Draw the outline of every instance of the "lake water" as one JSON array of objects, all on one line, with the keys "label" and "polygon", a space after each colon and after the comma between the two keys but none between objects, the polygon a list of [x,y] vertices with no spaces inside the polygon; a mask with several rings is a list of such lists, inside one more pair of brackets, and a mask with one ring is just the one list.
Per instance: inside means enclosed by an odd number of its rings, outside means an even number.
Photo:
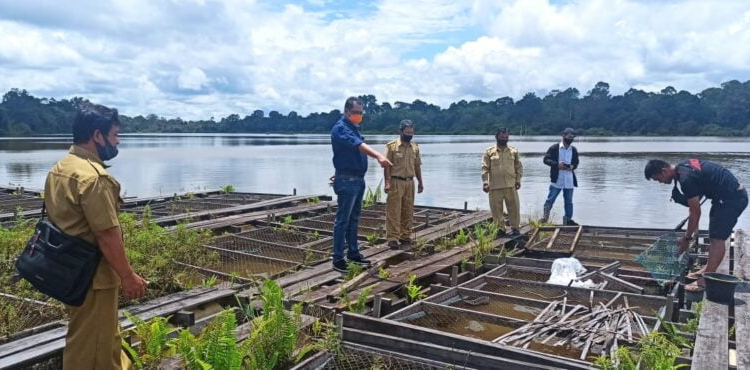
[{"label": "lake water", "polygon": [[[121,183],[125,196],[147,196],[218,188],[229,183],[239,191],[291,194],[296,187],[298,194],[333,194],[327,179],[333,173],[329,135],[121,135],[120,155],[111,162],[111,172]],[[581,163],[577,173],[580,187],[574,191],[574,220],[584,224],[672,228],[687,216],[687,209],[670,202],[671,186],[645,181],[642,168],[648,159],[659,158],[672,162],[691,157],[712,160],[725,165],[746,185],[750,185],[750,147],[746,139],[710,138],[654,138],[650,137],[598,138],[580,137],[575,143],[581,156]],[[483,151],[495,142],[489,136],[415,136],[422,151],[425,192],[416,196],[417,204],[461,208],[466,203],[470,209],[488,209],[487,196],[481,190],[480,165]],[[0,184],[42,189],[47,172],[66,152],[71,144],[69,137],[35,137],[31,138],[0,138]],[[543,153],[558,137],[511,137],[511,143],[521,151],[524,168],[524,175],[520,198],[523,216],[539,216],[549,185],[549,169],[542,162]],[[366,180],[374,188],[383,178],[382,171],[372,159]],[[365,133],[366,141],[379,150],[394,136],[369,135]],[[750,211],[745,211],[737,227],[750,230]],[[558,223],[562,215],[562,195],[552,211]],[[703,207],[702,227],[707,227],[709,201]]]}]

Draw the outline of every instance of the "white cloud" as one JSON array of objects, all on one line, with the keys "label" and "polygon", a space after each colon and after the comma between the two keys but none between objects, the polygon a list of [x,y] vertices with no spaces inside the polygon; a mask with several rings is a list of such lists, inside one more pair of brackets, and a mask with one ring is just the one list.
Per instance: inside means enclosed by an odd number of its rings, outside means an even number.
[{"label": "white cloud", "polygon": [[585,93],[598,81],[608,81],[616,94],[633,87],[658,90],[667,85],[696,92],[730,79],[750,80],[750,5],[746,0],[711,2],[696,0],[675,1],[591,0],[553,4],[546,0],[475,0],[471,2],[440,0],[381,0],[371,4],[321,0],[308,0],[295,4],[280,5],[240,0],[210,0],[155,2],[144,0],[81,1],[30,0],[22,2],[0,2],[0,91],[14,87],[25,88],[35,95],[57,97],[84,96],[101,103],[114,105],[127,115],[156,113],[167,117],[202,118],[249,114],[255,109],[306,112],[337,110],[348,95],[373,94],[381,101],[409,101],[419,99],[444,106],[461,99],[493,99],[508,95],[518,99],[527,91],[541,92],[573,86]]},{"label": "white cloud", "polygon": [[194,67],[185,70],[180,74],[177,81],[180,88],[191,90],[200,90],[208,81],[206,74],[199,68]]}]

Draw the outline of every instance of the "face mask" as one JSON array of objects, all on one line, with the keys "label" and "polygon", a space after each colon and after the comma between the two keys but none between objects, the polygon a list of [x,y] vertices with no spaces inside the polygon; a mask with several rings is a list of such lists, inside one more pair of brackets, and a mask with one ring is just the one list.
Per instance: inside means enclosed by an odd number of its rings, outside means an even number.
[{"label": "face mask", "polygon": [[116,157],[119,151],[115,146],[111,145],[109,141],[105,137],[104,140],[106,145],[103,146],[98,143],[94,141],[99,157],[103,161],[107,161],[112,159]]},{"label": "face mask", "polygon": [[563,138],[563,142],[565,145],[569,145],[575,140],[572,138]]},{"label": "face mask", "polygon": [[363,116],[362,114],[350,114],[348,118],[348,119],[351,123],[355,125],[359,125],[362,122]]},{"label": "face mask", "polygon": [[408,143],[412,140],[413,136],[414,135],[401,135],[401,140],[404,142]]},{"label": "face mask", "polygon": [[506,146],[508,142],[507,138],[506,140],[499,140],[498,138],[497,143],[500,146]]}]

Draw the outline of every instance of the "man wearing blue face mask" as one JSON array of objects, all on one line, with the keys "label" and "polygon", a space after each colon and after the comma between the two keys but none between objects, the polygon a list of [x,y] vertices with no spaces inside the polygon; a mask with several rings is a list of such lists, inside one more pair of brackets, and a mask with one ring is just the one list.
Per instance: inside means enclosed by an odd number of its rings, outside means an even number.
[{"label": "man wearing blue face mask", "polygon": [[73,144],[68,155],[58,162],[49,172],[45,186],[45,203],[49,220],[67,235],[83,239],[100,249],[103,257],[100,261],[83,305],[75,307],[66,305],[69,321],[65,347],[63,353],[63,369],[117,369],[128,368],[132,365],[122,350],[117,308],[120,285],[126,299],[136,299],[144,296],[147,282],[133,271],[126,255],[118,218],[120,202],[120,185],[107,171],[104,161],[113,159],[118,153],[120,125],[117,110],[83,101],[73,123]]}]

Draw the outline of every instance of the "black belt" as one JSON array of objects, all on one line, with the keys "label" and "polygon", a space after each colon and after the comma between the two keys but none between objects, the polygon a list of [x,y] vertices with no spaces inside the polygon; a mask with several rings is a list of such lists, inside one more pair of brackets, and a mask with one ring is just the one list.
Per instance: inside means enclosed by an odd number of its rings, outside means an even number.
[{"label": "black belt", "polygon": [[336,172],[335,175],[335,177],[340,177],[345,178],[343,177],[356,178],[362,178],[365,176],[361,174],[352,173]]},{"label": "black belt", "polygon": [[413,180],[413,177],[405,177],[395,176],[391,176],[391,178],[400,180],[407,181]]}]

